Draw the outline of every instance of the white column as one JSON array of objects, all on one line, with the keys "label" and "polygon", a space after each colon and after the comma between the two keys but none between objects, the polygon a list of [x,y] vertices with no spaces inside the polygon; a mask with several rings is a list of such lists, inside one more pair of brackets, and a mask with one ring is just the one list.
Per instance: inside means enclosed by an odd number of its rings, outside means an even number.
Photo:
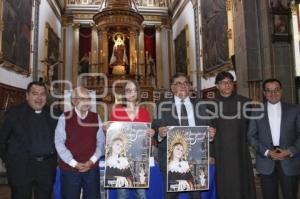
[{"label": "white column", "polygon": [[170,45],[169,45],[171,41],[170,40],[170,30],[167,26],[163,26],[161,32],[161,41],[165,41],[161,43],[161,49],[166,49],[161,52],[162,62],[162,77],[163,75],[162,82],[162,87],[166,89],[170,88],[169,87],[170,71],[170,67],[171,67],[169,58],[170,56],[171,50],[172,50]]},{"label": "white column", "polygon": [[156,44],[156,68],[157,86],[158,88],[162,88],[163,86],[163,72],[162,59],[162,55],[161,38],[161,28],[160,26],[156,26],[155,32]]},{"label": "white column", "polygon": [[92,61],[91,65],[91,69],[90,72],[95,73],[99,70],[98,53],[98,39],[97,28],[95,24],[93,24],[95,23],[91,24],[91,32],[92,36],[91,41],[91,57],[92,55],[91,59]]},{"label": "white column", "polygon": [[299,41],[299,37],[298,20],[299,20],[297,14],[297,10],[299,9],[299,5],[293,5],[292,8],[292,29],[293,41],[295,65],[295,71],[296,75],[294,76],[300,76],[300,56]]},{"label": "white column", "polygon": [[73,87],[76,87],[77,85],[78,70],[79,60],[79,30],[80,24],[73,24],[73,51],[72,58],[73,56],[72,65],[72,79]]}]

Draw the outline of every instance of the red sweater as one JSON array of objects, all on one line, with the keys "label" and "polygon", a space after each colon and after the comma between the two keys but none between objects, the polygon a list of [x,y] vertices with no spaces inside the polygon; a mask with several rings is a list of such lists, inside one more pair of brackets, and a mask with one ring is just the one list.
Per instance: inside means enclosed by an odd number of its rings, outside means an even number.
[{"label": "red sweater", "polygon": [[[66,139],[65,144],[67,148],[71,153],[76,161],[83,163],[89,160],[96,150],[97,142],[98,120],[98,115],[92,112],[88,112],[87,117],[83,120],[79,118],[74,110],[71,112],[65,112],[64,114],[66,119],[65,120]],[[77,169],[73,168],[61,160],[59,160],[59,167],[64,170],[73,171],[77,171]],[[92,166],[95,168],[99,165],[97,163]],[[70,113],[72,115],[69,119]],[[82,126],[81,122],[84,124]]]},{"label": "red sweater", "polygon": [[137,113],[135,118],[132,121],[129,117],[125,109],[125,107],[120,105],[121,106],[116,106],[112,111],[110,117],[110,121],[120,121],[137,122],[151,122],[150,115],[146,108],[144,107],[139,107],[139,109]]}]

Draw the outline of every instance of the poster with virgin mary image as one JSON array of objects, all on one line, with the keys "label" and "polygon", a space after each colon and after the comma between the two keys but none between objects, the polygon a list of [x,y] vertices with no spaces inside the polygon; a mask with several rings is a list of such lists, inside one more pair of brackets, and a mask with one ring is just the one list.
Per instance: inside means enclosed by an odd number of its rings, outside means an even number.
[{"label": "poster with virgin mary image", "polygon": [[150,127],[150,123],[132,122],[110,122],[107,127],[106,143],[105,162],[105,171],[104,188],[149,188],[149,173],[150,169],[149,165],[150,149],[150,136],[148,136],[148,131]]},{"label": "poster with virgin mary image", "polygon": [[208,130],[208,126],[184,127],[179,127],[168,127],[167,138],[167,179],[167,191],[170,192],[195,191],[201,190],[205,190],[209,189],[209,164],[209,145]]}]

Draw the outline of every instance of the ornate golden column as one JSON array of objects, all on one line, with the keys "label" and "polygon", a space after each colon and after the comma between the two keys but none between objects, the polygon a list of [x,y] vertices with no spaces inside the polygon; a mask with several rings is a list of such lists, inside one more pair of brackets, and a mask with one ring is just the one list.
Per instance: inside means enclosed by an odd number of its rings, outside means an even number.
[{"label": "ornate golden column", "polygon": [[130,30],[130,39],[129,43],[130,47],[130,74],[135,75],[137,72],[137,53],[136,44],[137,38],[137,34],[134,30]]},{"label": "ornate golden column", "polygon": [[77,85],[78,70],[79,60],[79,32],[80,24],[78,23],[74,23],[73,26],[73,51],[72,68],[72,81],[73,87],[76,87]]},{"label": "ornate golden column", "polygon": [[157,86],[158,88],[162,88],[163,86],[163,72],[162,59],[161,42],[161,29],[160,25],[159,25],[155,27],[155,31],[156,47],[156,68]]},{"label": "ornate golden column", "polygon": [[138,53],[139,61],[139,74],[137,75],[141,75],[142,78],[146,77],[145,76],[145,66],[144,49],[144,27],[143,25],[140,29],[139,36],[139,55]]},{"label": "ornate golden column", "polygon": [[90,24],[92,28],[91,29],[91,37],[92,35],[91,42],[91,62],[92,60],[91,66],[91,70],[90,72],[94,73],[98,72],[99,65],[98,58],[98,42],[97,25],[94,23],[92,23]]},{"label": "ornate golden column", "polygon": [[108,72],[108,33],[106,28],[100,28],[98,25],[98,40],[99,58],[98,56],[99,64],[99,70],[97,70],[101,73],[103,73],[107,74]]}]

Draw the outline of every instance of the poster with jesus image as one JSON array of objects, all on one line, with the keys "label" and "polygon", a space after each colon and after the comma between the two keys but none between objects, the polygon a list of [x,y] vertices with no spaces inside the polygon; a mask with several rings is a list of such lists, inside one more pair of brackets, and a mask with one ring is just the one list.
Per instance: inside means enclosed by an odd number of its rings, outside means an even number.
[{"label": "poster with jesus image", "polygon": [[134,122],[109,122],[107,128],[105,161],[104,188],[149,188],[149,173],[150,169],[149,165],[150,149],[150,136],[148,136],[148,131],[150,127],[150,123]]},{"label": "poster with jesus image", "polygon": [[169,126],[167,134],[167,191],[172,192],[192,191],[209,190],[209,147],[208,126],[185,127]]}]

